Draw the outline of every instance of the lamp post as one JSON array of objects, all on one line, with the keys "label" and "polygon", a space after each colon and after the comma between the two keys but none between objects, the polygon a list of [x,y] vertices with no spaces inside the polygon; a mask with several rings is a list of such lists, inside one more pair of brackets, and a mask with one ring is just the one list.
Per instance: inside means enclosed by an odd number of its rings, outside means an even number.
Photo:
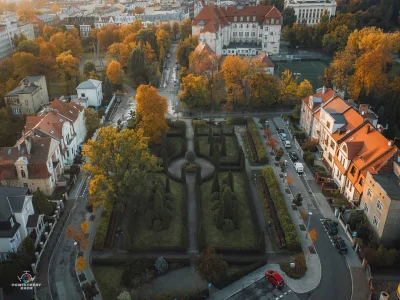
[{"label": "lamp post", "polygon": [[307,225],[307,230],[306,237],[307,239],[309,229],[309,225],[312,214],[311,210],[308,214],[309,214]]}]

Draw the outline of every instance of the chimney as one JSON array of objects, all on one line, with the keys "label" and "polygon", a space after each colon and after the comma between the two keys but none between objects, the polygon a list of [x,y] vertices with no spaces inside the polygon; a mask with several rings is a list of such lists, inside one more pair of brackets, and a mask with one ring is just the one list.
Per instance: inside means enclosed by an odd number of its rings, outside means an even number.
[{"label": "chimney", "polygon": [[369,109],[369,105],[367,104],[360,104],[359,107],[359,111],[362,116],[364,116],[367,112],[368,114]]},{"label": "chimney", "polygon": [[32,142],[32,138],[29,136],[28,135],[25,139],[25,143],[27,151],[27,154],[31,154]]},{"label": "chimney", "polygon": [[394,145],[394,141],[393,140],[389,140],[388,142],[388,146],[390,146],[390,147]]},{"label": "chimney", "polygon": [[322,94],[325,94],[326,90],[326,87],[324,85],[322,89]]},{"label": "chimney", "polygon": [[367,134],[372,131],[372,126],[371,125],[367,125],[365,129],[366,134]]}]

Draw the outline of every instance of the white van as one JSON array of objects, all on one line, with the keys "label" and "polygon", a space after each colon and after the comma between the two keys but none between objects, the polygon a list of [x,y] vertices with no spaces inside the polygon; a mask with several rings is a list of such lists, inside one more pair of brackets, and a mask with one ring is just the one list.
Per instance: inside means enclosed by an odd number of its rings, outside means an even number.
[{"label": "white van", "polygon": [[284,147],[287,148],[291,148],[291,144],[290,141],[286,140],[284,142]]},{"label": "white van", "polygon": [[304,170],[303,164],[298,162],[294,163],[294,165],[295,169],[298,174],[303,174]]}]

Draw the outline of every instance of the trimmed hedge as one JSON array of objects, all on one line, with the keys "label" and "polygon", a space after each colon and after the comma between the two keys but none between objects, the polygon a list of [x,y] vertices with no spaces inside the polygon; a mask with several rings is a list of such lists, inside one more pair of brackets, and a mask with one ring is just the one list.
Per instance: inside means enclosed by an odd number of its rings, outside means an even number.
[{"label": "trimmed hedge", "polygon": [[258,160],[260,164],[264,164],[268,163],[268,160],[267,153],[263,145],[263,143],[259,134],[258,129],[253,119],[251,117],[248,121],[248,128],[252,136],[257,153],[258,157]]},{"label": "trimmed hedge", "polygon": [[241,117],[240,116],[236,117],[227,117],[226,119],[226,123],[229,125],[246,125],[247,123],[247,119],[245,117]]},{"label": "trimmed hedge", "polygon": [[268,166],[262,169],[262,173],[265,179],[268,186],[271,197],[277,212],[278,218],[284,232],[286,244],[288,249],[295,251],[301,250],[300,240],[297,234],[296,229],[290,216],[286,205],[284,197],[282,193],[278,182],[273,171],[272,167]]},{"label": "trimmed hedge", "polygon": [[96,228],[96,233],[93,245],[93,248],[98,251],[104,249],[104,246],[110,221],[111,216],[111,212],[107,211],[108,210],[103,210]]}]

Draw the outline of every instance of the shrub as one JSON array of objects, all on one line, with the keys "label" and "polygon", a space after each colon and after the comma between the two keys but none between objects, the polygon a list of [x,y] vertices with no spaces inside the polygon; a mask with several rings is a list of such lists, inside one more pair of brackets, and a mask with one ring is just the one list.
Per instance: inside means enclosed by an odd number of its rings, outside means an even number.
[{"label": "shrub", "polygon": [[287,248],[295,251],[301,249],[301,246],[299,238],[297,235],[296,229],[290,216],[288,211],[284,197],[282,193],[278,182],[273,171],[272,167],[268,166],[263,168],[262,172],[268,186],[272,200],[276,209],[279,221],[281,224],[285,237]]},{"label": "shrub", "polygon": [[297,254],[296,254],[294,259],[295,267],[296,268],[291,268],[289,263],[281,263],[280,266],[282,270],[286,273],[286,275],[294,279],[298,279],[302,278],[305,274],[307,270],[307,267],[304,253],[302,252]]},{"label": "shrub", "polygon": [[186,161],[190,163],[194,163],[194,162],[196,158],[196,156],[194,152],[192,151],[187,151],[185,155],[185,157]]},{"label": "shrub", "polygon": [[201,167],[197,164],[195,163],[191,163],[187,162],[184,164],[184,168],[185,172],[190,173],[196,173],[198,168],[199,168]]},{"label": "shrub", "polygon": [[152,230],[156,232],[162,231],[163,229],[163,228],[161,220],[155,220],[153,223],[153,225]]},{"label": "shrub", "polygon": [[247,123],[247,121],[245,117],[242,117],[238,116],[240,117],[227,117],[226,119],[226,123],[229,125],[246,125]]},{"label": "shrub", "polygon": [[211,207],[212,210],[214,211],[220,208],[221,204],[221,201],[217,200],[218,201],[214,201]]},{"label": "shrub", "polygon": [[220,196],[219,192],[214,192],[211,196],[211,201],[213,202],[219,200]]},{"label": "shrub", "polygon": [[306,139],[302,145],[301,147],[303,150],[304,151],[316,152],[317,150],[316,146],[318,145],[318,139]]},{"label": "shrub", "polygon": [[306,160],[306,157],[312,154],[311,153],[310,151],[304,151],[303,154],[303,159]]},{"label": "shrub", "polygon": [[219,173],[215,172],[213,177],[213,181],[212,185],[211,190],[212,193],[219,192],[220,190],[219,182],[218,178],[218,174]]},{"label": "shrub", "polygon": [[172,216],[171,217],[171,212],[167,209],[169,208],[164,208],[162,212],[162,225],[163,229],[169,229],[170,224]]},{"label": "shrub", "polygon": [[227,232],[233,231],[234,229],[234,225],[232,220],[230,219],[225,219],[224,221],[223,230]]},{"label": "shrub", "polygon": [[314,162],[315,158],[314,155],[311,155],[307,156],[305,160],[306,160],[306,163],[310,166],[314,166]]},{"label": "shrub", "polygon": [[248,124],[248,128],[251,134],[257,153],[258,159],[260,164],[264,164],[268,163],[268,159],[266,151],[263,145],[263,143],[259,134],[258,129],[253,119],[249,117]]},{"label": "shrub", "polygon": [[108,210],[104,209],[102,213],[96,229],[96,233],[93,246],[95,250],[103,250],[105,241],[107,236],[107,233],[109,225],[111,214]]},{"label": "shrub", "polygon": [[147,210],[144,217],[145,219],[145,225],[148,230],[152,229],[153,223],[153,214],[152,210]]},{"label": "shrub", "polygon": [[194,127],[202,128],[207,127],[207,124],[205,120],[193,120],[192,123]]},{"label": "shrub", "polygon": [[162,274],[166,272],[168,269],[168,263],[162,256],[158,258],[155,263],[155,267],[157,271],[158,274]]}]

